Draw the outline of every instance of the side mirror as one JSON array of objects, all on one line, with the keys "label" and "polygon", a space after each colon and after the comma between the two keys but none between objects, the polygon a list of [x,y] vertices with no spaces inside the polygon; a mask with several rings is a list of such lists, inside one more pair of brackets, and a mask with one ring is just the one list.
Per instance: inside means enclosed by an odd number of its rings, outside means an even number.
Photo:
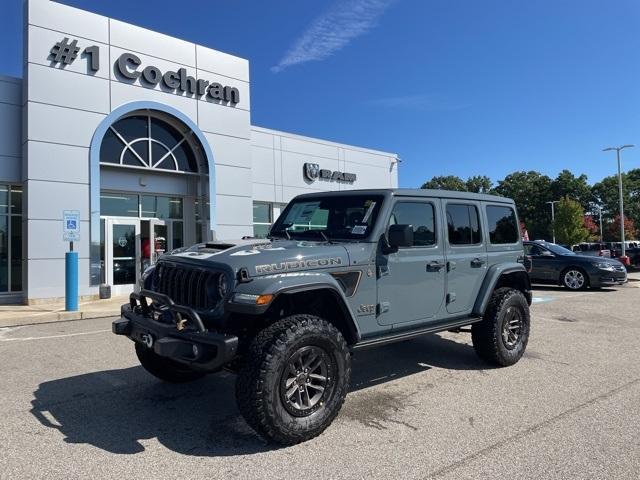
[{"label": "side mirror", "polygon": [[389,227],[388,236],[388,240],[389,246],[395,249],[402,247],[409,247],[413,246],[414,242],[414,234],[412,225],[400,224],[396,224]]}]

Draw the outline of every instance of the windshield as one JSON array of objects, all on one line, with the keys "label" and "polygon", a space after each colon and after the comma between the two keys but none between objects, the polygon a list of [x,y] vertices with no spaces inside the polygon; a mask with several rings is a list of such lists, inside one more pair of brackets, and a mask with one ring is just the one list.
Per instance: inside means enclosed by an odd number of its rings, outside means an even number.
[{"label": "windshield", "polygon": [[575,253],[570,250],[567,249],[556,244],[551,243],[547,243],[543,245],[548,249],[555,254],[560,255],[575,255]]},{"label": "windshield", "polygon": [[376,221],[383,200],[383,196],[365,195],[347,195],[319,198],[292,200],[271,228],[270,235],[286,238],[341,239],[357,239],[361,240],[368,237]]}]

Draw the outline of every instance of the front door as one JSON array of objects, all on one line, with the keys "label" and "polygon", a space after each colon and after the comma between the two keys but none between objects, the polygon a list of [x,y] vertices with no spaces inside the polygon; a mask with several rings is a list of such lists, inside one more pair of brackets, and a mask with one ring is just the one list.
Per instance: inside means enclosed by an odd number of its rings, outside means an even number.
[{"label": "front door", "polygon": [[119,219],[107,218],[106,223],[106,279],[106,283],[112,285],[112,293],[116,295],[130,293],[140,274],[139,262],[140,254],[140,224],[138,219]]},{"label": "front door", "polygon": [[381,253],[378,260],[378,322],[382,325],[401,324],[408,327],[410,323],[417,324],[428,321],[437,315],[442,305],[444,297],[445,272],[444,253],[437,214],[439,200],[423,201],[419,199],[409,201],[398,201],[394,206],[389,221],[389,225],[396,224],[412,225],[414,233],[414,246],[401,248],[395,253],[385,255]]},{"label": "front door", "polygon": [[151,236],[150,240],[151,252],[151,264],[155,264],[160,256],[166,253],[168,248],[172,244],[170,236],[171,235],[171,231],[166,220],[161,220],[155,219],[150,221],[150,232]]},{"label": "front door", "polygon": [[474,304],[483,280],[486,274],[488,257],[481,229],[479,203],[459,201],[446,201],[444,207],[447,225],[447,249],[446,253],[447,265],[447,284],[446,309],[449,314],[460,314],[471,310]]}]

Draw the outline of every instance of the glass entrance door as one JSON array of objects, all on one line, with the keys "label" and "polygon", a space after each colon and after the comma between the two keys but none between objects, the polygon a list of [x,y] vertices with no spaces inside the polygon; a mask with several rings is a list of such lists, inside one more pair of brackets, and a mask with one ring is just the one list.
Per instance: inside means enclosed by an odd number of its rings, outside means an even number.
[{"label": "glass entrance door", "polygon": [[115,219],[107,218],[106,223],[107,232],[106,245],[106,271],[107,283],[112,285],[113,295],[130,293],[140,274],[140,222],[136,219]]},{"label": "glass entrance door", "polygon": [[170,246],[171,244],[171,231],[168,227],[167,221],[154,219],[150,221],[150,229],[151,239],[150,243],[153,248],[151,250],[151,263],[155,264],[158,258],[169,250],[171,250]]}]

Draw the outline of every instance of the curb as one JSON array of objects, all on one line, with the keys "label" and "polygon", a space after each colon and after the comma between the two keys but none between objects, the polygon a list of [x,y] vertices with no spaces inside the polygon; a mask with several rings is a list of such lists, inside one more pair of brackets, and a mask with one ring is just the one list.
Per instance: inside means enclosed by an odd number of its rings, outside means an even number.
[{"label": "curb", "polygon": [[22,318],[0,319],[0,328],[43,324],[61,322],[112,317],[120,316],[120,309],[116,311],[84,312],[80,311],[76,312],[69,312],[65,311],[48,313],[36,316],[28,316]]}]

